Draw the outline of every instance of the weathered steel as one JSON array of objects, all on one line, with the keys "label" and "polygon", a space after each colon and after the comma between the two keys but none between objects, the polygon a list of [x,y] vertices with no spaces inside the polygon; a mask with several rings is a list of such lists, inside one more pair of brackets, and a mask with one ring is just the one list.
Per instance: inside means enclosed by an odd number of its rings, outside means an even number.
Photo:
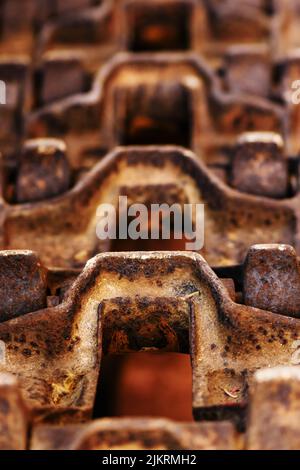
[{"label": "weathered steel", "polygon": [[248,131],[266,131],[284,133],[286,116],[283,108],[265,99],[239,94],[225,92],[220,81],[209,66],[198,56],[190,52],[170,54],[118,54],[95,76],[91,91],[64,99],[42,108],[27,116],[26,128],[27,136],[32,138],[49,136],[64,138],[68,144],[71,163],[77,167],[84,164],[87,155],[92,155],[98,147],[108,151],[118,145],[179,144],[191,149],[209,165],[229,161],[224,150],[234,145],[240,133]]},{"label": "weathered steel", "polygon": [[0,444],[1,450],[8,449],[22,450],[28,448],[35,450],[157,450],[239,450],[243,449],[254,450],[299,450],[299,367],[279,366],[278,367],[262,369],[254,374],[253,381],[250,388],[250,405],[245,434],[238,433],[230,422],[207,423],[178,423],[163,419],[135,418],[119,418],[95,420],[80,424],[55,425],[51,424],[38,424],[33,426],[30,441],[27,437],[31,421],[22,399],[21,392],[16,379],[11,374],[0,374],[0,426],[2,430]]},{"label": "weathered steel", "polygon": [[[88,173],[69,191],[56,198],[35,203],[13,205],[3,200],[3,236],[2,249],[30,249],[36,251],[47,266],[80,267],[94,254],[113,249],[112,240],[99,240],[96,235],[97,220],[97,207],[102,203],[117,205],[119,195],[128,195],[130,203],[136,202],[151,203],[177,202],[181,205],[188,203],[205,203],[205,244],[201,252],[212,266],[226,266],[242,263],[249,247],[257,243],[282,243],[294,245],[299,253],[298,238],[298,219],[299,193],[292,198],[277,201],[266,198],[252,196],[235,191],[223,183],[216,177],[190,152],[177,147],[129,147],[116,150],[108,155]],[[138,250],[138,240],[132,249]],[[180,249],[185,249],[185,244],[181,243]],[[251,223],[251,231],[247,225]],[[135,187],[138,180],[139,188]]]},{"label": "weathered steel", "polygon": [[[0,450],[26,450],[28,443],[28,426],[29,418],[16,377],[10,374],[1,373],[0,376]],[[2,364],[5,360],[5,352],[2,341],[0,344],[0,358]]]},{"label": "weathered steel", "polygon": [[238,442],[237,434],[230,422],[218,423],[191,423],[187,424],[177,423],[162,419],[122,419],[113,419],[99,420],[83,425],[59,427],[55,426],[36,426],[31,445],[32,450],[108,450],[129,450],[181,450],[185,449],[192,450],[229,450],[235,448]]},{"label": "weathered steel", "polygon": [[46,307],[47,276],[46,270],[41,264],[39,260],[35,254],[29,251],[8,251],[0,253],[0,320],[3,321]]},{"label": "weathered steel", "polygon": [[0,337],[3,347],[3,358],[0,371],[18,374],[21,388],[34,420],[61,423],[78,422],[91,416],[102,355],[138,351],[147,349],[191,353],[193,375],[193,409],[196,420],[232,419],[242,424],[253,372],[259,368],[293,363],[295,348],[300,332],[299,320],[235,303],[222,283],[199,255],[175,252],[102,254],[92,259],[69,289],[58,306],[45,309],[0,324]]},{"label": "weathered steel", "polygon": [[243,192],[274,198],[282,198],[287,196],[288,192],[288,163],[283,154],[283,141],[277,134],[267,133],[247,133],[240,137],[235,148],[234,157],[232,165],[231,183],[233,187]]},{"label": "weathered steel", "polygon": [[[0,251],[0,449],[299,449],[300,277],[299,186],[299,108],[295,103],[300,70],[299,47],[300,3],[296,0],[0,0],[0,80],[6,81],[6,105],[0,107],[0,248],[14,251]],[[196,422],[178,423],[162,419],[127,418],[89,421],[97,406],[99,381],[105,374],[104,357],[136,352],[184,353],[192,359],[193,411]],[[96,235],[98,204],[111,203],[116,207],[118,196],[127,196],[129,203],[205,204],[205,244],[200,254],[182,252],[185,240],[142,245],[139,241],[121,244],[120,240],[100,242]]]},{"label": "weathered steel", "polygon": [[20,156],[16,180],[16,193],[15,198],[18,203],[32,202],[51,198],[67,191],[70,185],[70,171],[66,155],[66,147],[64,142],[54,139],[39,139],[31,141],[27,141]]},{"label": "weathered steel", "polygon": [[274,312],[292,316],[300,316],[300,275],[299,260],[296,256],[295,250],[291,246],[281,245],[255,245],[249,250],[244,267],[244,300],[247,305],[252,305],[264,309],[268,309]]},{"label": "weathered steel", "polygon": [[[260,370],[255,374],[253,386],[250,391],[251,397],[251,403],[246,445],[251,450],[298,450],[300,445],[300,429],[299,425],[300,411],[299,391],[300,389],[300,367],[276,367],[278,368]],[[299,340],[295,348],[295,356],[299,354]]]}]

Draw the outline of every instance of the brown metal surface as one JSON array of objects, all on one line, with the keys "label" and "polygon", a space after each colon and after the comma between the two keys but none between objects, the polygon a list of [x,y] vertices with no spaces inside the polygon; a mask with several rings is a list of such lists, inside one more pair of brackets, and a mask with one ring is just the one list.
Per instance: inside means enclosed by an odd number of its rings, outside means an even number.
[{"label": "brown metal surface", "polygon": [[[0,355],[0,449],[299,449],[300,280],[299,267],[299,107],[292,103],[293,82],[300,77],[299,45],[300,3],[295,0],[0,0],[0,80],[5,80],[7,104],[0,107]],[[205,204],[205,244],[199,253],[185,252],[185,240],[129,241],[100,241],[96,234],[98,206],[105,202],[117,208],[118,196],[127,196],[129,204]]]},{"label": "brown metal surface", "polygon": [[106,151],[118,145],[134,145],[165,144],[182,145],[195,151],[201,159],[210,164],[227,161],[223,150],[234,144],[237,137],[243,131],[268,131],[284,133],[287,118],[282,107],[262,98],[225,92],[216,74],[200,57],[190,52],[178,53],[141,54],[124,53],[117,55],[101,69],[94,79],[91,91],[84,94],[77,94],[44,107],[28,116],[26,122],[26,135],[30,137],[44,137],[49,136],[65,138],[72,156],[72,164],[78,167],[85,164],[86,156],[91,155],[98,149]]},{"label": "brown metal surface", "polygon": [[[108,155],[89,172],[83,176],[71,190],[56,198],[29,204],[10,204],[3,199],[2,208],[3,219],[2,228],[3,237],[2,249],[31,249],[38,252],[44,263],[50,266],[69,267],[81,267],[93,255],[100,252],[114,249],[113,245],[96,238],[97,208],[102,202],[117,205],[119,195],[128,195],[129,202],[160,203],[176,202],[181,205],[188,203],[205,203],[205,245],[201,252],[212,266],[226,266],[242,263],[248,248],[254,243],[285,243],[294,245],[298,253],[298,219],[299,193],[288,199],[277,200],[247,195],[230,188],[215,176],[190,152],[181,148],[171,147],[129,147],[116,150]],[[157,244],[155,249],[172,249],[170,240],[168,245]],[[48,177],[52,187],[56,174],[52,174]],[[35,175],[38,179],[41,170],[38,164]],[[132,249],[137,250],[142,249],[136,241]],[[247,225],[251,223],[251,232]]]},{"label": "brown metal surface", "polygon": [[[174,450],[179,449],[216,450],[229,450],[238,445],[239,439],[234,428],[229,422],[217,423],[201,423],[177,424],[166,420],[144,419],[127,419],[101,420],[85,425],[69,426],[64,428],[52,427],[37,427],[32,440],[32,450],[38,450],[57,449],[56,442],[58,442],[61,449],[82,450],[124,450],[128,449],[145,450]],[[60,433],[58,440],[56,434]]]},{"label": "brown metal surface", "polygon": [[230,422],[208,423],[174,423],[168,420],[143,418],[135,419],[104,419],[82,424],[61,426],[51,425],[38,425],[34,427],[30,440],[26,437],[30,422],[29,416],[25,408],[16,380],[10,375],[1,374],[0,381],[1,411],[1,426],[5,431],[2,435],[0,446],[1,450],[13,449],[52,450],[122,450],[130,449],[141,450],[180,450],[184,449],[195,450],[240,450],[244,449],[255,450],[297,450],[299,446],[299,367],[281,367],[264,369],[255,374],[250,397],[250,404],[246,432],[242,434],[237,432]]},{"label": "brown metal surface", "polygon": [[[16,318],[0,325],[0,339],[4,350],[1,370],[18,374],[27,406],[31,410],[35,419],[54,422],[79,421],[91,415],[102,355],[146,350],[182,352],[191,354],[193,377],[193,406],[195,419],[242,418],[253,371],[262,367],[291,363],[294,345],[299,336],[299,320],[234,303],[226,289],[200,255],[172,252],[166,253],[107,254],[99,255],[89,262],[57,307],[52,307]],[[22,298],[15,295],[15,303],[23,305]],[[19,255],[12,253],[17,267]],[[250,302],[255,305],[254,296]]]},{"label": "brown metal surface", "polygon": [[299,367],[278,367],[273,369],[268,369],[262,370],[256,373],[256,378],[251,394],[251,405],[249,417],[249,429],[247,435],[247,444],[249,449],[266,450],[297,450],[299,447],[299,429],[298,425],[299,419]]}]

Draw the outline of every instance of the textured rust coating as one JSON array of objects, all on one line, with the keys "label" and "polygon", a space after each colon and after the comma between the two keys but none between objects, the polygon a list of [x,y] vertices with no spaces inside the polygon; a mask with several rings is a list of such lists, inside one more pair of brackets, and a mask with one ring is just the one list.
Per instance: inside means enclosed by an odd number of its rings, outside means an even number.
[{"label": "textured rust coating", "polygon": [[[187,449],[210,450],[228,450],[237,445],[237,435],[232,425],[228,422],[220,423],[208,423],[198,424],[194,423],[182,424],[160,419],[125,419],[110,419],[95,421],[86,425],[72,426],[63,428],[46,426],[37,428],[32,439],[32,448],[36,450],[57,449],[86,450],[125,450],[129,449],[140,450],[180,450]],[[59,439],[56,438],[59,432]]]},{"label": "textured rust coating", "polygon": [[[230,188],[216,177],[189,151],[176,147],[123,147],[110,153],[68,191],[55,199],[23,205],[16,205],[3,201],[3,249],[31,249],[37,252],[46,265],[67,268],[82,267],[87,260],[97,253],[113,249],[106,241],[98,240],[96,236],[97,219],[96,214],[98,204],[109,203],[116,205],[116,196],[123,194],[128,195],[130,203],[135,202],[154,203],[175,202],[180,204],[191,203],[205,203],[205,241],[204,248],[201,252],[212,266],[228,266],[242,263],[249,247],[256,243],[282,243],[294,245],[299,253],[298,228],[298,215],[299,194],[287,199],[277,201],[267,198],[252,196],[238,192]],[[132,249],[139,250],[138,241]],[[253,229],[248,229],[248,222]],[[139,188],[135,187],[138,180]],[[159,243],[156,249],[160,249]]]},{"label": "textured rust coating", "polygon": [[18,203],[32,202],[51,198],[67,191],[70,183],[70,172],[67,159],[65,154],[66,150],[64,143],[54,139],[37,140],[27,141],[22,153],[20,159],[16,184],[16,199]]},{"label": "textured rust coating", "polygon": [[[220,449],[298,449],[300,445],[300,370],[300,286],[299,267],[300,243],[300,132],[299,95],[300,57],[299,52],[300,0],[0,0],[0,85],[5,82],[6,105],[0,104],[0,251],[0,278],[0,449],[145,450]],[[182,209],[185,204],[205,204],[205,241],[200,253],[185,252],[185,239],[179,241],[172,233],[170,240],[99,240],[96,233],[98,204],[117,204],[119,195],[128,197],[128,204],[176,204]],[[153,228],[149,218],[142,228]]]},{"label": "textured rust coating", "polygon": [[27,251],[21,251],[19,252],[11,251],[0,252],[0,296],[1,300],[0,315],[0,320],[5,321],[17,317],[26,313],[35,311],[45,307],[46,303],[47,275],[45,268],[41,264],[39,259],[33,252]]},{"label": "textured rust coating", "polygon": [[300,404],[299,400],[300,380],[300,367],[278,367],[273,369],[265,369],[258,372],[255,375],[253,387],[251,390],[251,403],[249,419],[249,429],[247,435],[247,445],[250,450],[298,450],[300,443],[299,424]]},{"label": "textured rust coating", "polygon": [[[1,373],[0,376],[0,450],[25,450],[27,447],[28,418],[28,414],[22,398],[22,394],[18,386],[18,382],[16,378],[9,374]],[[1,363],[5,360],[3,346],[2,342],[0,345],[1,355]]]},{"label": "textured rust coating", "polygon": [[255,245],[249,250],[244,267],[244,300],[246,305],[250,305],[264,309],[268,309],[276,313],[280,313],[291,316],[300,316],[300,280],[299,261],[294,250],[291,246],[281,245]]},{"label": "textured rust coating", "polygon": [[90,261],[66,294],[61,304],[0,324],[0,336],[5,352],[5,359],[0,369],[6,372],[18,373],[21,387],[28,407],[32,411],[33,419],[59,423],[82,420],[91,414],[102,355],[146,350],[159,351],[190,352],[193,374],[193,406],[195,419],[220,419],[229,418],[241,422],[243,418],[253,371],[268,365],[291,364],[294,359],[294,347],[300,333],[299,320],[234,303],[222,283],[199,255],[175,252],[159,253],[100,254]]},{"label": "textured rust coating", "polygon": [[275,134],[261,133],[254,134],[250,133],[242,136],[239,140],[234,153],[234,159],[232,165],[232,175],[231,182],[232,186],[241,191],[246,193],[275,198],[281,198],[286,197],[288,190],[288,169],[287,162],[284,158],[282,150],[283,143]]}]

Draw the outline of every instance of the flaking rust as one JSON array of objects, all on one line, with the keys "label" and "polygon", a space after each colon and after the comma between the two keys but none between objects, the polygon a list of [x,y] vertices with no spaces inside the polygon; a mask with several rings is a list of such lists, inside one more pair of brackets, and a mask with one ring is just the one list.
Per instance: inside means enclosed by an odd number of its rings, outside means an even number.
[{"label": "flaking rust", "polygon": [[[136,419],[120,418],[96,420],[82,424],[55,425],[47,424],[39,424],[32,426],[32,421],[23,401],[21,391],[15,378],[9,374],[0,374],[0,426],[6,431],[1,435],[0,450],[20,450],[30,449],[35,450],[151,450],[239,450],[243,449],[256,450],[296,450],[299,446],[299,401],[297,393],[299,388],[299,367],[279,367],[263,369],[255,373],[250,392],[250,406],[245,433],[238,433],[230,422],[226,421],[215,423],[177,423],[164,419],[134,418]],[[32,427],[31,438],[27,438],[30,425]]]},{"label": "flaking rust", "polygon": [[32,427],[31,439],[27,439],[29,426],[32,426],[31,420],[22,398],[21,391],[15,378],[8,374],[0,374],[0,426],[6,431],[1,435],[0,450],[14,449],[23,450],[29,448],[33,450],[124,450],[128,449],[163,450],[239,450],[243,449],[256,450],[296,450],[299,446],[299,400],[297,394],[299,387],[299,367],[281,367],[263,369],[255,373],[250,392],[250,406],[245,433],[238,433],[230,422],[226,421],[217,423],[177,423],[162,419],[137,418],[133,419],[105,419],[79,424],[59,425],[39,424]]},{"label": "flaking rust", "polygon": [[298,396],[299,384],[299,367],[281,367],[263,369],[255,373],[252,385],[250,389],[250,406],[247,421],[246,432],[242,434],[236,432],[230,422],[214,423],[177,424],[162,420],[131,419],[113,420],[100,420],[84,425],[64,427],[48,426],[40,426],[35,428],[31,442],[32,449],[83,449],[87,450],[96,449],[150,449],[154,448],[166,450],[171,449],[224,450],[297,450],[299,446],[299,400]]},{"label": "flaking rust", "polygon": [[[254,308],[257,298],[254,294],[251,299],[251,286],[246,285],[248,299],[253,307],[235,303],[224,285],[200,255],[176,252],[152,253],[138,253],[100,254],[88,262],[85,268],[65,294],[58,306],[42,309],[30,314],[25,311],[18,317],[0,324],[0,337],[3,347],[3,359],[0,371],[17,374],[25,401],[34,422],[41,421],[61,423],[78,422],[91,417],[102,355],[148,350],[190,353],[193,376],[193,411],[196,420],[220,420],[230,418],[241,426],[244,422],[249,386],[252,382],[253,373],[259,368],[294,363],[300,331],[299,319],[290,317],[291,311],[272,313]],[[17,266],[18,260],[36,262],[29,253],[14,253],[4,252],[2,256],[14,258]],[[15,298],[16,306],[23,305],[21,294]],[[53,281],[53,274],[49,270],[48,278]],[[27,289],[26,280],[22,278],[23,287]]]},{"label": "flaking rust", "polygon": [[[0,255],[0,449],[70,449],[74,450],[127,449],[299,449],[300,279],[299,257],[299,108],[295,104],[298,93],[293,84],[299,77],[299,38],[300,4],[298,0],[202,0],[2,0],[0,14],[0,79],[6,82],[6,107],[1,106],[0,221]],[[189,354],[191,361],[194,423],[147,418],[91,419],[97,406],[99,380],[104,374],[104,358],[142,351]],[[138,240],[124,247],[135,252],[124,252],[120,240],[102,242],[96,237],[97,207],[104,202],[117,207],[118,196],[127,196],[129,204],[205,204],[205,245],[200,254],[185,252],[171,240],[166,251],[143,251]],[[161,239],[154,249],[164,250]]]}]

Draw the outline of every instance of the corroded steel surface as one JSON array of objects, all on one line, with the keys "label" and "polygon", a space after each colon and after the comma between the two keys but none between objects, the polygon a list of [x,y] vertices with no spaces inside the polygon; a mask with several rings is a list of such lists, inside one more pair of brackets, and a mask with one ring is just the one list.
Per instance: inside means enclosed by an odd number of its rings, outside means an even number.
[{"label": "corroded steel surface", "polygon": [[[124,253],[99,255],[90,261],[69,289],[58,306],[46,308],[0,324],[0,338],[3,349],[1,369],[5,372],[17,373],[28,406],[37,420],[63,422],[67,420],[78,421],[91,415],[101,359],[101,355],[147,350],[145,349],[190,353],[192,361],[193,381],[193,406],[195,419],[212,419],[231,418],[242,419],[253,372],[258,368],[292,363],[299,334],[299,320],[235,303],[222,283],[199,255],[177,252],[161,253]],[[10,254],[16,258],[16,266],[30,254]],[[255,295],[251,297],[251,285],[245,288],[253,306],[257,303]],[[15,303],[23,306],[22,297],[15,296]],[[9,253],[5,252],[1,256],[7,257]],[[283,310],[282,314],[290,313]]]},{"label": "corroded steel surface", "polygon": [[[242,263],[249,247],[257,243],[285,243],[294,245],[299,254],[299,209],[299,192],[289,198],[279,200],[249,195],[232,189],[218,178],[189,151],[176,147],[159,147],[125,147],[114,151],[108,155],[76,183],[71,190],[63,193],[59,197],[28,204],[15,204],[4,199],[2,205],[2,249],[31,249],[39,253],[40,258],[49,266],[70,267],[81,267],[93,255],[102,251],[113,250],[113,246],[106,240],[102,241],[96,238],[97,208],[101,203],[110,203],[116,206],[120,195],[126,195],[131,203],[177,203],[181,205],[188,203],[205,203],[205,244],[201,252],[212,266],[228,266]],[[36,188],[41,195],[46,189],[48,179],[50,184],[58,178],[55,173],[45,179],[41,189]],[[131,249],[139,250],[138,240]],[[40,173],[40,165],[35,175],[38,181]],[[53,155],[45,155],[45,159],[52,159]],[[170,241],[166,249],[171,247]],[[46,145],[40,151],[47,149]]]},{"label": "corroded steel surface", "polygon": [[[296,0],[0,0],[0,79],[6,83],[6,106],[0,106],[0,409],[0,449],[299,449],[300,280],[299,177],[299,107],[294,104],[294,82],[300,79],[299,29],[300,3]],[[185,240],[133,241],[100,241],[96,234],[98,206],[103,203],[117,207],[118,196],[126,196],[129,204],[205,204],[205,243],[199,253],[185,252]],[[178,407],[176,419],[140,417],[137,400],[153,401],[154,394]],[[174,399],[160,391],[149,362],[165,376],[160,388],[182,383]],[[102,389],[107,380],[110,398],[122,397],[121,413],[112,414]],[[130,381],[133,406],[128,418],[122,418],[129,398],[119,393]],[[122,367],[117,361],[122,356],[128,378],[122,381]],[[187,387],[192,397],[177,399]],[[189,415],[182,404],[190,406]],[[131,360],[139,352],[139,361]]]}]

